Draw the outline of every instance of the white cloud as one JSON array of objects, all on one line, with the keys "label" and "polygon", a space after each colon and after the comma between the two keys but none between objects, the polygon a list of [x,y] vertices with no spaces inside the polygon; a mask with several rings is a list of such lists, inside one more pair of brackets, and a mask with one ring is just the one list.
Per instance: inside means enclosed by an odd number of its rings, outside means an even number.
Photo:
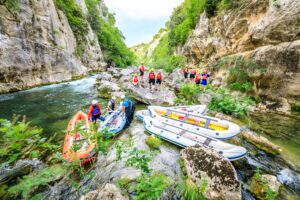
[{"label": "white cloud", "polygon": [[109,9],[117,14],[118,18],[128,18],[132,20],[153,20],[158,19],[164,17],[164,18],[170,16],[172,12],[174,7],[178,6],[183,0],[105,0],[105,4],[109,7]]}]

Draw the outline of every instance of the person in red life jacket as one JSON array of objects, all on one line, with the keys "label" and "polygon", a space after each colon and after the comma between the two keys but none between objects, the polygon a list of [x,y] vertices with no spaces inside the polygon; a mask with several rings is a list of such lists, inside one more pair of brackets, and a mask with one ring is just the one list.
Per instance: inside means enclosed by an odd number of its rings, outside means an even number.
[{"label": "person in red life jacket", "polygon": [[196,80],[194,80],[196,85],[200,85],[201,77],[199,73],[197,73],[195,79]]},{"label": "person in red life jacket", "polygon": [[96,122],[97,118],[98,119],[102,121],[106,120],[101,116],[101,110],[100,106],[96,100],[94,100],[93,99],[92,104],[89,109],[88,115],[88,119],[91,121]]},{"label": "person in red life jacket", "polygon": [[201,86],[205,87],[204,88],[204,93],[206,90],[206,89],[208,82],[208,78],[211,76],[209,75],[207,70],[203,70],[205,71],[201,74],[201,84],[200,82]]},{"label": "person in red life jacket", "polygon": [[184,67],[183,71],[184,79],[187,80],[189,71],[187,66],[185,67]]},{"label": "person in red life jacket", "polygon": [[192,82],[195,78],[196,74],[197,73],[195,69],[192,69],[190,72],[190,79]]},{"label": "person in red life jacket", "polygon": [[148,76],[149,80],[149,88],[151,92],[152,90],[152,85],[155,86],[155,76],[154,69],[152,68],[149,73],[149,78]]},{"label": "person in red life jacket", "polygon": [[155,89],[158,91],[160,91],[160,87],[162,82],[162,78],[163,79],[161,71],[160,70],[157,74],[156,79],[157,88]]},{"label": "person in red life jacket", "polygon": [[141,80],[143,80],[144,73],[145,71],[145,67],[143,63],[142,62],[140,67],[139,65],[139,69],[140,75]]},{"label": "person in red life jacket", "polygon": [[133,85],[137,87],[139,84],[139,78],[138,74],[135,74],[133,78]]}]

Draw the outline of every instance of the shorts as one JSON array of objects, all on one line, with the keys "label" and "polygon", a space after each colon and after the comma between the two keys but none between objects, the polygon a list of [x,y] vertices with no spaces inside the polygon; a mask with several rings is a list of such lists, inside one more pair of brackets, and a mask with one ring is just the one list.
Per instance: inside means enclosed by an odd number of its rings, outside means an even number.
[{"label": "shorts", "polygon": [[205,85],[206,87],[207,83],[207,80],[201,80],[201,85]]},{"label": "shorts", "polygon": [[195,74],[190,74],[190,79],[194,79],[195,78]]},{"label": "shorts", "polygon": [[198,81],[194,83],[197,85],[200,85],[200,81]]},{"label": "shorts", "polygon": [[149,79],[149,84],[155,85],[155,79]]},{"label": "shorts", "polygon": [[141,71],[140,69],[140,76],[144,76],[144,71]]},{"label": "shorts", "polygon": [[162,80],[156,80],[156,84],[161,84],[162,82]]},{"label": "shorts", "polygon": [[184,73],[184,78],[187,79],[188,75],[188,73]]}]

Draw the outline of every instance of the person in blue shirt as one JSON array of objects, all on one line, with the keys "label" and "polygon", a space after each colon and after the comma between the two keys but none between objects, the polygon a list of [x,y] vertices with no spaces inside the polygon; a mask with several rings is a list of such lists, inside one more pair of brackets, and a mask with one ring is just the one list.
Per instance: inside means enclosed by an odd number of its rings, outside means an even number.
[{"label": "person in blue shirt", "polygon": [[208,83],[208,79],[210,76],[208,73],[208,72],[205,68],[204,73],[202,73],[201,78],[201,83],[200,84],[204,87],[204,91],[205,93],[206,89]]},{"label": "person in blue shirt", "polygon": [[125,113],[126,122],[126,126],[129,126],[131,123],[133,119],[135,108],[135,107],[134,103],[130,100],[125,98],[125,95],[122,95],[121,99],[123,100],[122,107],[123,116]]}]

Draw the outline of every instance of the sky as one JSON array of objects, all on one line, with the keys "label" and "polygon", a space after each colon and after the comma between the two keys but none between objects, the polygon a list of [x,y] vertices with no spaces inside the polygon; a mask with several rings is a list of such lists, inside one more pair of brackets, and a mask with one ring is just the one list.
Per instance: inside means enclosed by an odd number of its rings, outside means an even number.
[{"label": "sky", "polygon": [[165,27],[165,24],[169,18],[172,13],[173,9],[179,5],[184,0],[104,0],[107,6],[111,12],[115,13],[117,27],[121,30],[126,39],[126,44],[130,47],[137,44],[150,42],[153,36],[158,32],[160,28]]}]

